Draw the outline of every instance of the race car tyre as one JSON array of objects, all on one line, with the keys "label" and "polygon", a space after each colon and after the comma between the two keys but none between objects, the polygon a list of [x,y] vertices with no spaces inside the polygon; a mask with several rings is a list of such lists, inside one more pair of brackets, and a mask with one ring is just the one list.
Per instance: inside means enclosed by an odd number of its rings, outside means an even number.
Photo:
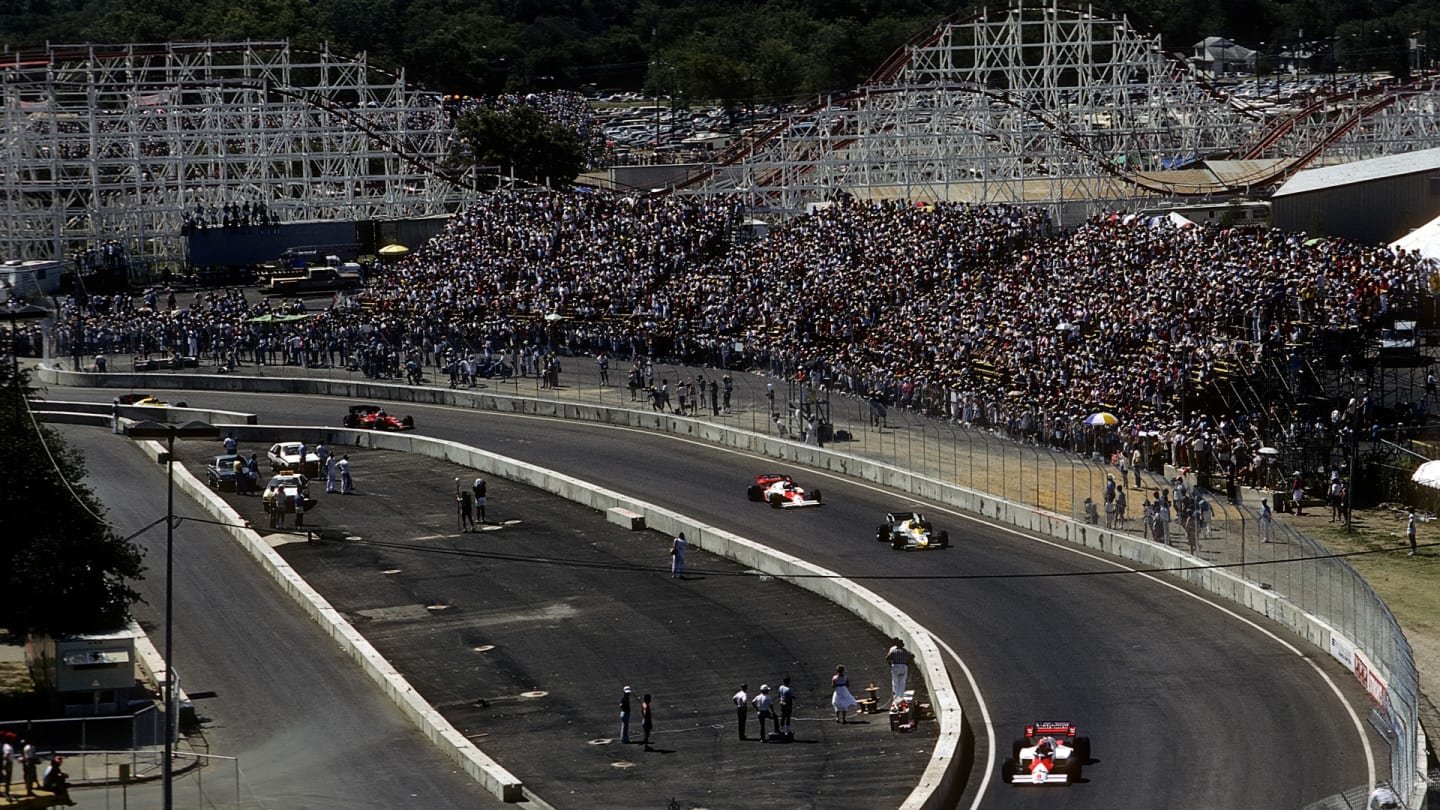
[{"label": "race car tyre", "polygon": [[175,402],[174,407],[179,408],[187,408],[188,406],[185,401]]},{"label": "race car tyre", "polygon": [[347,415],[347,416],[342,419],[342,426],[346,428],[353,428],[357,427],[358,421],[353,417]]},{"label": "race car tyre", "polygon": [[1071,744],[1075,751],[1074,759],[1081,764],[1089,763],[1091,756],[1091,745],[1089,736],[1075,736]]},{"label": "race car tyre", "polygon": [[875,539],[879,542],[887,542],[890,538],[889,528],[882,526],[877,527]]},{"label": "race car tyre", "polygon": [[1012,754],[1011,761],[1012,767],[1014,762],[1019,761],[1020,757],[1020,753],[1023,748],[1028,746],[1028,742],[1023,738],[1015,740],[1012,744]]},{"label": "race car tyre", "polygon": [[903,536],[898,536],[898,535],[891,538],[891,545],[894,550],[904,550],[906,546],[906,542]]},{"label": "race car tyre", "polygon": [[822,498],[821,491],[817,489],[809,493],[810,497],[817,503],[822,503]]},{"label": "race car tyre", "polygon": [[746,495],[748,500],[754,502],[762,501],[764,496],[763,489],[758,485],[751,485],[747,488]]},{"label": "race car tyre", "polygon": [[413,416],[407,415],[401,418],[401,424],[407,428],[414,428],[414,421]]},{"label": "race car tyre", "polygon": [[935,545],[939,548],[945,548],[949,546],[949,542],[948,531],[941,530],[936,536],[936,541]]},{"label": "race car tyre", "polygon": [[1008,784],[1012,782],[1012,778],[1015,768],[1014,759],[1005,759],[1002,764],[999,777],[1001,782]]},{"label": "race car tyre", "polygon": [[1072,755],[1067,762],[1064,770],[1069,777],[1067,784],[1079,781],[1082,777],[1082,759],[1077,755]]},{"label": "race car tyre", "polygon": [[771,507],[777,509],[781,508],[784,502],[784,497],[777,493],[772,493],[769,497],[769,503]]}]

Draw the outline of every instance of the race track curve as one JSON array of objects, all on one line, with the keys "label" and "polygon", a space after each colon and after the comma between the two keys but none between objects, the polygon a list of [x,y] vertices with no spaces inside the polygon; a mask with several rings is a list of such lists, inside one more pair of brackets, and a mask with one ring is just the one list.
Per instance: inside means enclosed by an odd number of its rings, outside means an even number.
[{"label": "race track curve", "polygon": [[[975,806],[978,792],[1025,723],[1037,719],[1074,720],[1094,743],[1083,783],[1066,789],[1016,787],[989,781],[977,805],[986,808],[1033,806],[1080,808],[1300,808],[1369,782],[1364,734],[1381,769],[1388,753],[1383,741],[1355,718],[1369,712],[1366,696],[1334,660],[1251,613],[1212,603],[1208,597],[1164,578],[1123,572],[1116,561],[995,527],[935,505],[920,505],[937,527],[950,530],[953,549],[903,554],[874,541],[874,527],[886,511],[917,503],[906,495],[651,432],[435,406],[395,405],[394,411],[414,414],[421,433],[462,442],[566,473],[678,511],[853,577],[912,615],[964,659],[980,688],[977,698],[954,661],[948,663],[978,747],[961,808]],[[338,424],[347,402],[334,398],[186,391],[190,406],[255,412],[267,424]],[[816,509],[778,511],[745,500],[744,487],[757,471],[788,471],[803,485],[822,488],[826,505]],[[52,388],[49,398],[109,401],[109,391]],[[989,749],[979,701],[984,700],[1001,753]],[[855,652],[882,657],[885,650]]]}]

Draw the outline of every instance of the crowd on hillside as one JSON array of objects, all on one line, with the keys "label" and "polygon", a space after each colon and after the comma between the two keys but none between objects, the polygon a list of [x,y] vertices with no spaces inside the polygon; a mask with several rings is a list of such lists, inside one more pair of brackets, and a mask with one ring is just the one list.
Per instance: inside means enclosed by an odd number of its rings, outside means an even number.
[{"label": "crowd on hillside", "polygon": [[[184,303],[156,291],[138,299],[115,297],[66,307],[60,337],[67,354],[170,352],[208,357],[222,365],[250,362],[353,365],[376,375],[399,375],[407,366],[449,368],[472,355],[540,373],[549,355],[603,351],[617,362],[654,357],[730,366],[748,364],[781,376],[802,375],[840,392],[1001,430],[1029,441],[1109,453],[1143,431],[1169,460],[1197,465],[1216,457],[1240,459],[1278,432],[1321,433],[1334,425],[1295,424],[1288,413],[1198,413],[1184,404],[1185,382],[1214,376],[1218,365],[1280,358],[1335,331],[1376,326],[1390,308],[1411,306],[1431,270],[1416,255],[1275,231],[1177,225],[1168,219],[1105,215],[1061,233],[1041,210],[1009,206],[836,202],[752,242],[741,239],[741,210],[733,200],[671,197],[650,199],[591,193],[535,192],[495,195],[452,219],[441,235],[376,277],[361,295],[306,313],[301,303],[247,298],[239,291],[202,292]],[[1095,430],[1084,421],[1097,411],[1115,414],[1120,426]],[[307,314],[306,320],[276,325],[252,320],[265,314]]]}]

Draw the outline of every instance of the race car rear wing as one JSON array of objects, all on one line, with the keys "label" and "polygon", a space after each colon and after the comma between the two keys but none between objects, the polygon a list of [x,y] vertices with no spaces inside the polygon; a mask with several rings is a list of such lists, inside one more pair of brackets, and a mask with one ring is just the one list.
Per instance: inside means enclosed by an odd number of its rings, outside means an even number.
[{"label": "race car rear wing", "polygon": [[1034,772],[1011,774],[1010,781],[1014,784],[1028,784],[1063,785],[1069,782],[1070,776],[1063,772],[1034,771]]}]

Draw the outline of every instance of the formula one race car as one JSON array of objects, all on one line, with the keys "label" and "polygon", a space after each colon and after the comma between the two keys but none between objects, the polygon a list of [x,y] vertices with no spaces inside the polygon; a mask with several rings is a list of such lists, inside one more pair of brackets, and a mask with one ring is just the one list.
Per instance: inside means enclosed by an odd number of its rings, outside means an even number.
[{"label": "formula one race car", "polygon": [[787,508],[817,506],[821,504],[821,494],[818,489],[809,491],[795,484],[790,476],[776,473],[764,473],[756,475],[755,483],[747,487],[747,498],[751,501],[765,501],[775,508]]},{"label": "formula one race car", "polygon": [[1012,756],[1004,761],[1001,772],[1001,781],[1018,784],[1068,784],[1081,780],[1082,766],[1090,760],[1090,742],[1088,737],[1076,736],[1074,723],[1063,722],[1037,722],[1026,727],[1025,736],[1012,744]]},{"label": "formula one race car", "polygon": [[936,532],[928,520],[920,513],[911,511],[888,512],[886,524],[878,526],[876,530],[876,540],[880,542],[889,542],[892,548],[898,550],[914,550],[941,549],[949,546],[948,531]]},{"label": "formula one race car", "polygon": [[[170,404],[150,394],[123,394],[116,398],[121,405],[132,405],[156,407],[166,407]],[[177,402],[174,407],[184,408],[187,404],[184,402]]]},{"label": "formula one race car", "polygon": [[414,428],[414,422],[413,417],[408,415],[402,418],[398,418],[387,414],[383,408],[377,405],[352,405],[341,423],[345,428],[354,428],[384,430],[405,430]]}]

